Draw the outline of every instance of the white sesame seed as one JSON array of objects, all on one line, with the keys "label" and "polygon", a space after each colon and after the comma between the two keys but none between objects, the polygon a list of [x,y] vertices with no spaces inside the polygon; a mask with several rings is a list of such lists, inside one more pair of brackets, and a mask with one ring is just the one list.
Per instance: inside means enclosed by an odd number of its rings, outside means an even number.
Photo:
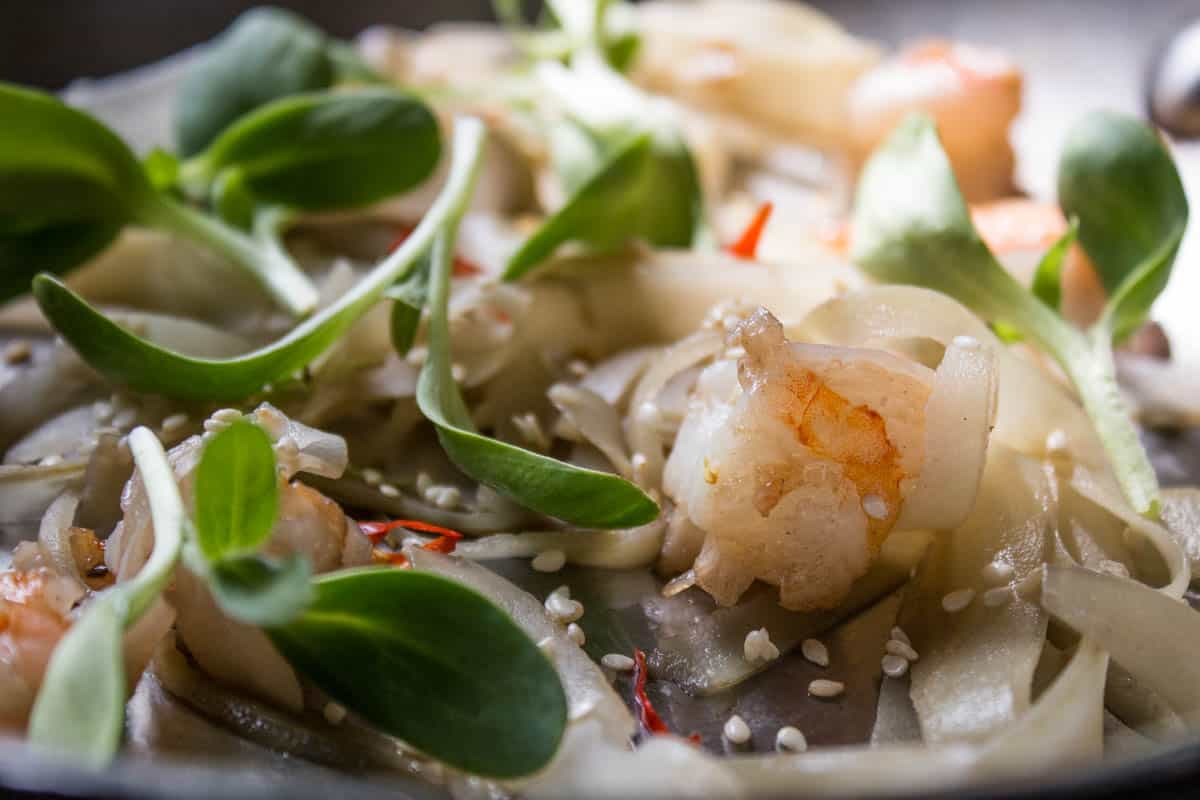
[{"label": "white sesame seed", "polygon": [[590,365],[585,361],[581,359],[574,359],[567,364],[567,369],[574,377],[581,378],[585,377],[591,370]]},{"label": "white sesame seed", "polygon": [[775,743],[776,751],[783,753],[789,752],[794,753],[806,752],[808,746],[807,741],[803,733],[798,729],[792,726],[783,726],[777,733]]},{"label": "white sesame seed", "polygon": [[1048,454],[1053,455],[1064,453],[1068,448],[1069,443],[1066,432],[1061,429],[1055,429],[1047,435],[1045,443],[1045,448]]},{"label": "white sesame seed", "polygon": [[723,737],[732,744],[744,744],[750,740],[751,734],[749,727],[743,718],[736,714],[728,718],[722,729]]},{"label": "white sesame seed", "polygon": [[447,510],[458,507],[461,503],[461,492],[457,487],[449,486],[433,486],[425,494],[426,499],[440,509]]},{"label": "white sesame seed", "polygon": [[379,493],[386,497],[392,497],[392,498],[400,496],[400,490],[394,485],[386,483],[383,483],[378,486]]},{"label": "white sesame seed", "polygon": [[993,586],[1003,585],[1011,581],[1014,575],[1014,569],[1012,565],[1005,561],[997,559],[992,561],[983,568],[982,575],[984,581]]},{"label": "white sesame seed", "polygon": [[172,433],[182,428],[188,423],[189,419],[188,415],[184,413],[177,413],[168,416],[163,419],[161,425],[161,430],[165,433]]},{"label": "white sesame seed", "polygon": [[981,598],[983,605],[990,608],[999,607],[1008,604],[1013,598],[1014,594],[1013,589],[1007,586],[1003,586],[990,589],[984,592]]},{"label": "white sesame seed", "polygon": [[637,417],[639,421],[645,424],[656,425],[661,424],[662,420],[661,410],[656,403],[649,401],[642,403],[637,410]]},{"label": "white sesame seed", "polygon": [[965,335],[955,336],[952,342],[957,347],[967,350],[973,350],[979,347],[979,341],[973,337]]},{"label": "white sesame seed", "polygon": [[102,423],[111,420],[114,412],[112,403],[105,401],[96,401],[92,407],[94,416],[97,421]]},{"label": "white sesame seed", "polygon": [[4,361],[10,365],[15,365],[27,362],[32,358],[32,348],[29,342],[25,340],[17,340],[10,343],[4,350]]},{"label": "white sesame seed", "polygon": [[582,628],[576,623],[571,623],[567,626],[566,635],[571,641],[578,646],[582,647],[586,642],[586,635]]},{"label": "white sesame seed", "polygon": [[915,649],[910,645],[898,640],[888,640],[885,646],[886,653],[894,655],[907,661],[918,661],[919,655]]},{"label": "white sesame seed", "polygon": [[540,553],[532,559],[531,566],[536,572],[551,573],[560,571],[566,563],[566,556],[565,552],[559,549],[550,549]]},{"label": "white sesame seed", "polygon": [[38,466],[49,467],[58,465],[62,463],[63,459],[61,455],[53,454],[43,458],[38,461]]},{"label": "white sesame seed", "polygon": [[453,363],[451,366],[451,374],[454,381],[460,383],[466,378],[466,369],[461,363]]},{"label": "white sesame seed", "polygon": [[631,455],[631,465],[635,470],[644,469],[648,461],[647,457],[644,453],[636,452]]},{"label": "white sesame seed", "polygon": [[882,658],[881,664],[882,670],[888,677],[895,678],[900,678],[907,672],[909,665],[909,661],[897,655],[889,653]]},{"label": "white sesame seed", "polygon": [[890,635],[890,639],[902,642],[911,646],[911,641],[910,639],[903,629],[898,626],[894,626],[891,630]]},{"label": "white sesame seed", "polygon": [[326,720],[333,725],[339,725],[345,718],[347,714],[346,708],[335,702],[327,702],[323,709],[323,713]]},{"label": "white sesame seed", "polygon": [[601,659],[601,664],[605,667],[617,671],[632,671],[635,665],[633,659],[622,654],[614,653],[605,654]]},{"label": "white sesame seed", "polygon": [[950,592],[942,598],[942,607],[948,613],[957,613],[968,607],[974,599],[975,595],[975,589],[966,588]]},{"label": "white sesame seed", "polygon": [[808,686],[808,692],[811,696],[823,698],[833,698],[843,694],[845,687],[843,682],[822,679],[818,679],[810,682]]},{"label": "white sesame seed", "polygon": [[744,642],[744,656],[747,662],[761,661],[768,662],[779,657],[780,651],[771,641],[766,627],[749,632],[746,636]]},{"label": "white sesame seed", "polygon": [[112,420],[112,425],[120,429],[131,428],[137,421],[137,412],[133,409],[124,409],[116,414]]},{"label": "white sesame seed", "polygon": [[417,474],[415,486],[418,492],[423,496],[433,485],[433,478],[427,473],[421,472]]},{"label": "white sesame seed", "polygon": [[223,408],[214,412],[210,418],[230,424],[242,418],[242,413],[238,410],[234,408]]},{"label": "white sesame seed", "polygon": [[821,667],[826,667],[830,664],[828,649],[822,642],[816,639],[810,638],[803,641],[801,647],[801,652],[805,659]]},{"label": "white sesame seed", "polygon": [[556,621],[563,623],[575,622],[582,617],[584,610],[582,604],[570,598],[570,589],[566,586],[561,586],[549,595],[545,602],[546,611]]},{"label": "white sesame seed", "polygon": [[866,496],[862,502],[862,507],[865,513],[870,517],[877,520],[887,519],[889,511],[888,506],[884,498],[878,495],[871,494]]},{"label": "white sesame seed", "polygon": [[361,472],[361,477],[368,485],[375,486],[379,485],[382,481],[383,477],[380,471],[372,468],[364,468]]}]

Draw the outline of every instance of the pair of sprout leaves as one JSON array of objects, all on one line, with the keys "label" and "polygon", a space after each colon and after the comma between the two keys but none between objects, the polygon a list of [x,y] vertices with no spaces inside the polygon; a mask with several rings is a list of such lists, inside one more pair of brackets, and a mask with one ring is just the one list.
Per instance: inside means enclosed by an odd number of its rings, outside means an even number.
[{"label": "pair of sprout leaves", "polygon": [[512,779],[538,770],[554,755],[566,724],[566,699],[552,664],[506,613],[484,597],[458,583],[428,573],[384,567],[345,570],[313,578],[308,561],[300,555],[278,560],[260,554],[270,537],[278,512],[279,478],[271,442],[262,429],[243,418],[212,437],[206,444],[194,480],[194,524],[188,519],[172,469],[156,437],[143,427],[130,434],[130,445],[150,507],[155,547],[138,574],[95,596],[54,651],[32,713],[29,736],[36,747],[88,766],[101,767],[114,757],[121,738],[126,692],[121,637],[157,600],[180,560],[205,581],[227,616],[262,628],[289,663],[326,694],[389,734],[450,765],[477,774]]}]

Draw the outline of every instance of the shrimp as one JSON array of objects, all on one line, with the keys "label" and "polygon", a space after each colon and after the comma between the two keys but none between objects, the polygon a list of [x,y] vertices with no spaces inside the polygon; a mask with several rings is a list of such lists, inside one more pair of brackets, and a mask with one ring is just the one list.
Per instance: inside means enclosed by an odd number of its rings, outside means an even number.
[{"label": "shrimp", "polygon": [[[336,502],[291,477],[302,469],[320,473],[339,472],[344,467],[345,443],[324,434],[326,451],[338,453],[317,461],[297,447],[297,438],[311,435],[277,410],[265,404],[253,413],[254,419],[273,439],[279,471],[279,513],[264,552],[277,556],[299,554],[307,557],[317,573],[345,567],[371,564],[372,545]],[[180,567],[167,597],[177,613],[176,625],[179,638],[207,674],[285,708],[297,710],[303,706],[298,677],[260,629],[227,618],[214,601],[204,581]],[[153,546],[153,528],[144,488],[139,480],[130,480],[122,496],[123,519],[110,539],[104,555],[110,570],[121,580],[140,569]],[[194,436],[173,448],[168,455],[186,503],[190,503],[194,487],[194,473],[204,447],[204,437]]]},{"label": "shrimp", "polygon": [[1009,57],[995,50],[937,39],[918,44],[866,74],[854,87],[849,96],[849,128],[857,160],[864,161],[902,118],[912,111],[924,111],[935,118],[943,145],[965,196],[973,203],[1012,194],[1014,155],[1008,136],[1010,125],[1021,109],[1022,75]]},{"label": "shrimp", "polygon": [[883,351],[787,343],[780,322],[761,307],[731,334],[746,352],[736,363],[728,359],[709,366],[701,376],[664,474],[664,489],[691,524],[674,525],[680,536],[664,543],[673,566],[680,566],[680,552],[696,546],[698,529],[704,534],[694,565],[697,584],[723,605],[733,604],[756,578],[780,587],[780,604],[793,611],[832,607],[842,600],[853,582],[864,574],[897,520],[907,494],[913,490],[924,456],[924,410],[933,388],[934,371]]},{"label": "shrimp", "polygon": [[29,570],[11,570],[0,574],[0,727],[24,728],[54,649],[70,627],[69,611],[82,594],[76,583],[45,568]]}]

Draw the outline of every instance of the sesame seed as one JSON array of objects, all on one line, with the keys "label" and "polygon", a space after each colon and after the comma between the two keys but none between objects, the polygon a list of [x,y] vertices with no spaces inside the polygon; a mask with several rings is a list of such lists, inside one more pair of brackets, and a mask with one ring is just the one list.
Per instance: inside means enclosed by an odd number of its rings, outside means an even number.
[{"label": "sesame seed", "polygon": [[888,506],[884,498],[878,495],[871,494],[866,496],[862,502],[862,507],[865,513],[870,517],[877,520],[887,519],[889,511]]},{"label": "sesame seed", "polygon": [[822,642],[816,639],[809,638],[803,641],[801,646],[801,650],[803,657],[814,664],[822,667],[826,667],[830,664],[828,649]]},{"label": "sesame seed", "polygon": [[749,632],[746,636],[744,642],[744,658],[749,662],[760,661],[769,662],[779,657],[780,651],[771,641],[766,627]]},{"label": "sesame seed", "polygon": [[950,592],[942,598],[942,607],[948,613],[957,613],[968,607],[974,599],[975,595],[975,589],[966,588]]},{"label": "sesame seed", "polygon": [[241,412],[234,408],[223,408],[214,412],[210,418],[230,424],[238,420],[243,416]]},{"label": "sesame seed", "polygon": [[893,640],[899,641],[905,644],[911,645],[911,641],[910,639],[903,629],[898,626],[894,626],[891,630],[890,637]]},{"label": "sesame seed", "polygon": [[460,383],[464,381],[466,376],[466,369],[461,363],[453,363],[451,366],[451,374],[454,381]]},{"label": "sesame seed", "polygon": [[547,613],[556,621],[563,623],[575,622],[582,617],[584,610],[582,604],[570,598],[570,589],[564,585],[553,591],[546,599],[545,606]]},{"label": "sesame seed", "polygon": [[327,702],[323,709],[323,713],[326,720],[333,725],[339,725],[345,718],[347,714],[346,708],[335,702]]},{"label": "sesame seed", "polygon": [[637,411],[637,419],[644,424],[657,425],[662,423],[662,414],[657,404],[650,401],[641,403]]},{"label": "sesame seed", "polygon": [[582,628],[576,623],[571,623],[567,626],[566,635],[575,645],[582,647],[586,642],[586,635]]},{"label": "sesame seed", "polygon": [[184,413],[178,413],[167,416],[163,419],[161,425],[161,430],[165,433],[169,433],[174,432],[182,428],[188,423],[189,419],[188,415]]},{"label": "sesame seed", "polygon": [[538,450],[543,451],[548,450],[551,443],[535,413],[527,412],[523,414],[513,415],[511,419],[512,423],[526,443]]},{"label": "sesame seed", "polygon": [[428,351],[426,347],[420,346],[411,348],[404,359],[412,366],[419,367],[423,365],[428,356]]},{"label": "sesame seed", "polygon": [[952,342],[957,347],[967,350],[973,350],[979,347],[979,341],[973,337],[965,335],[955,336]]},{"label": "sesame seed", "polygon": [[394,485],[386,483],[383,483],[378,486],[379,493],[386,497],[398,497],[400,494],[400,490]]},{"label": "sesame seed", "polygon": [[1055,429],[1047,435],[1045,443],[1045,448],[1048,454],[1052,455],[1064,453],[1068,448],[1068,441],[1066,432],[1061,429]]},{"label": "sesame seed", "polygon": [[885,644],[885,649],[888,654],[894,655],[907,661],[918,661],[919,655],[911,645],[901,641],[892,639]]},{"label": "sesame seed", "polygon": [[117,413],[112,420],[112,425],[120,429],[129,428],[133,426],[137,420],[137,412],[133,409],[126,409]]},{"label": "sesame seed", "polygon": [[644,468],[648,461],[647,457],[644,453],[636,452],[631,455],[631,465],[635,470]]},{"label": "sesame seed", "polygon": [[375,486],[379,485],[382,481],[383,477],[380,471],[372,468],[364,468],[361,472],[361,477],[368,485]]},{"label": "sesame seed", "polygon": [[895,678],[900,678],[906,673],[909,667],[909,661],[897,655],[889,653],[882,658],[881,664],[882,670],[888,677]]},{"label": "sesame seed", "polygon": [[1013,598],[1013,591],[1010,587],[1004,586],[990,589],[984,592],[981,599],[985,606],[991,608],[999,607],[1008,604]]},{"label": "sesame seed", "polygon": [[58,465],[62,463],[63,459],[61,455],[53,454],[43,458],[38,461],[38,466],[49,467]]},{"label": "sesame seed", "polygon": [[584,378],[591,370],[590,365],[585,361],[581,359],[574,359],[567,364],[568,372],[577,378]]},{"label": "sesame seed", "polygon": [[845,687],[843,682],[822,679],[818,679],[810,682],[808,686],[808,693],[812,696],[822,698],[833,698],[843,694]]},{"label": "sesame seed", "polygon": [[807,741],[803,733],[798,729],[792,726],[783,726],[777,733],[775,743],[776,751],[783,753],[789,752],[794,753],[806,752],[808,746]]},{"label": "sesame seed", "polygon": [[723,727],[722,732],[724,738],[731,743],[737,745],[744,744],[750,740],[751,734],[749,727],[743,718],[736,714],[728,718]]},{"label": "sesame seed", "polygon": [[28,362],[32,356],[32,348],[29,342],[25,340],[17,340],[10,343],[4,350],[4,359],[7,364],[12,365],[22,364]]},{"label": "sesame seed", "polygon": [[421,471],[417,476],[415,485],[418,492],[423,496],[433,485],[433,480],[429,474]]},{"label": "sesame seed", "polygon": [[1015,571],[1012,565],[1005,561],[997,559],[984,566],[982,573],[982,578],[989,584],[995,586],[1005,584],[1012,580]]},{"label": "sesame seed", "polygon": [[425,494],[426,499],[439,508],[445,510],[453,509],[460,505],[461,501],[461,492],[457,487],[449,486],[433,486]]},{"label": "sesame seed", "polygon": [[106,401],[96,401],[92,407],[94,416],[98,422],[108,422],[112,417],[114,412],[112,404]]},{"label": "sesame seed", "polygon": [[632,671],[634,667],[634,663],[633,659],[622,654],[614,653],[605,654],[601,659],[601,664],[605,667],[617,671]]},{"label": "sesame seed", "polygon": [[550,573],[557,572],[562,569],[566,562],[566,556],[565,552],[559,549],[550,549],[540,553],[532,559],[531,564],[532,568],[537,572]]}]

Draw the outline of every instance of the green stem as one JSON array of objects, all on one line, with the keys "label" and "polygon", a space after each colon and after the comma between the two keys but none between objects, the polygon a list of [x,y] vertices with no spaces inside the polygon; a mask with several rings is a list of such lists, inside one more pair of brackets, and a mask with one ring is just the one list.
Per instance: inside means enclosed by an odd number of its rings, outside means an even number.
[{"label": "green stem", "polygon": [[138,218],[150,226],[168,230],[182,237],[201,244],[221,254],[251,274],[275,300],[293,316],[304,316],[312,311],[318,299],[317,290],[286,252],[265,253],[247,236],[163,195],[154,194],[139,210]]},{"label": "green stem", "polygon": [[1012,309],[1020,309],[1019,318],[1011,320],[1037,341],[1042,349],[1053,356],[1071,381],[1110,459],[1116,477],[1126,498],[1137,512],[1153,519],[1159,515],[1159,488],[1155,472],[1140,441],[1136,427],[1119,391],[1111,347],[1111,333],[1100,325],[1083,334],[1030,295],[1010,298],[1006,304],[1011,317]]}]

